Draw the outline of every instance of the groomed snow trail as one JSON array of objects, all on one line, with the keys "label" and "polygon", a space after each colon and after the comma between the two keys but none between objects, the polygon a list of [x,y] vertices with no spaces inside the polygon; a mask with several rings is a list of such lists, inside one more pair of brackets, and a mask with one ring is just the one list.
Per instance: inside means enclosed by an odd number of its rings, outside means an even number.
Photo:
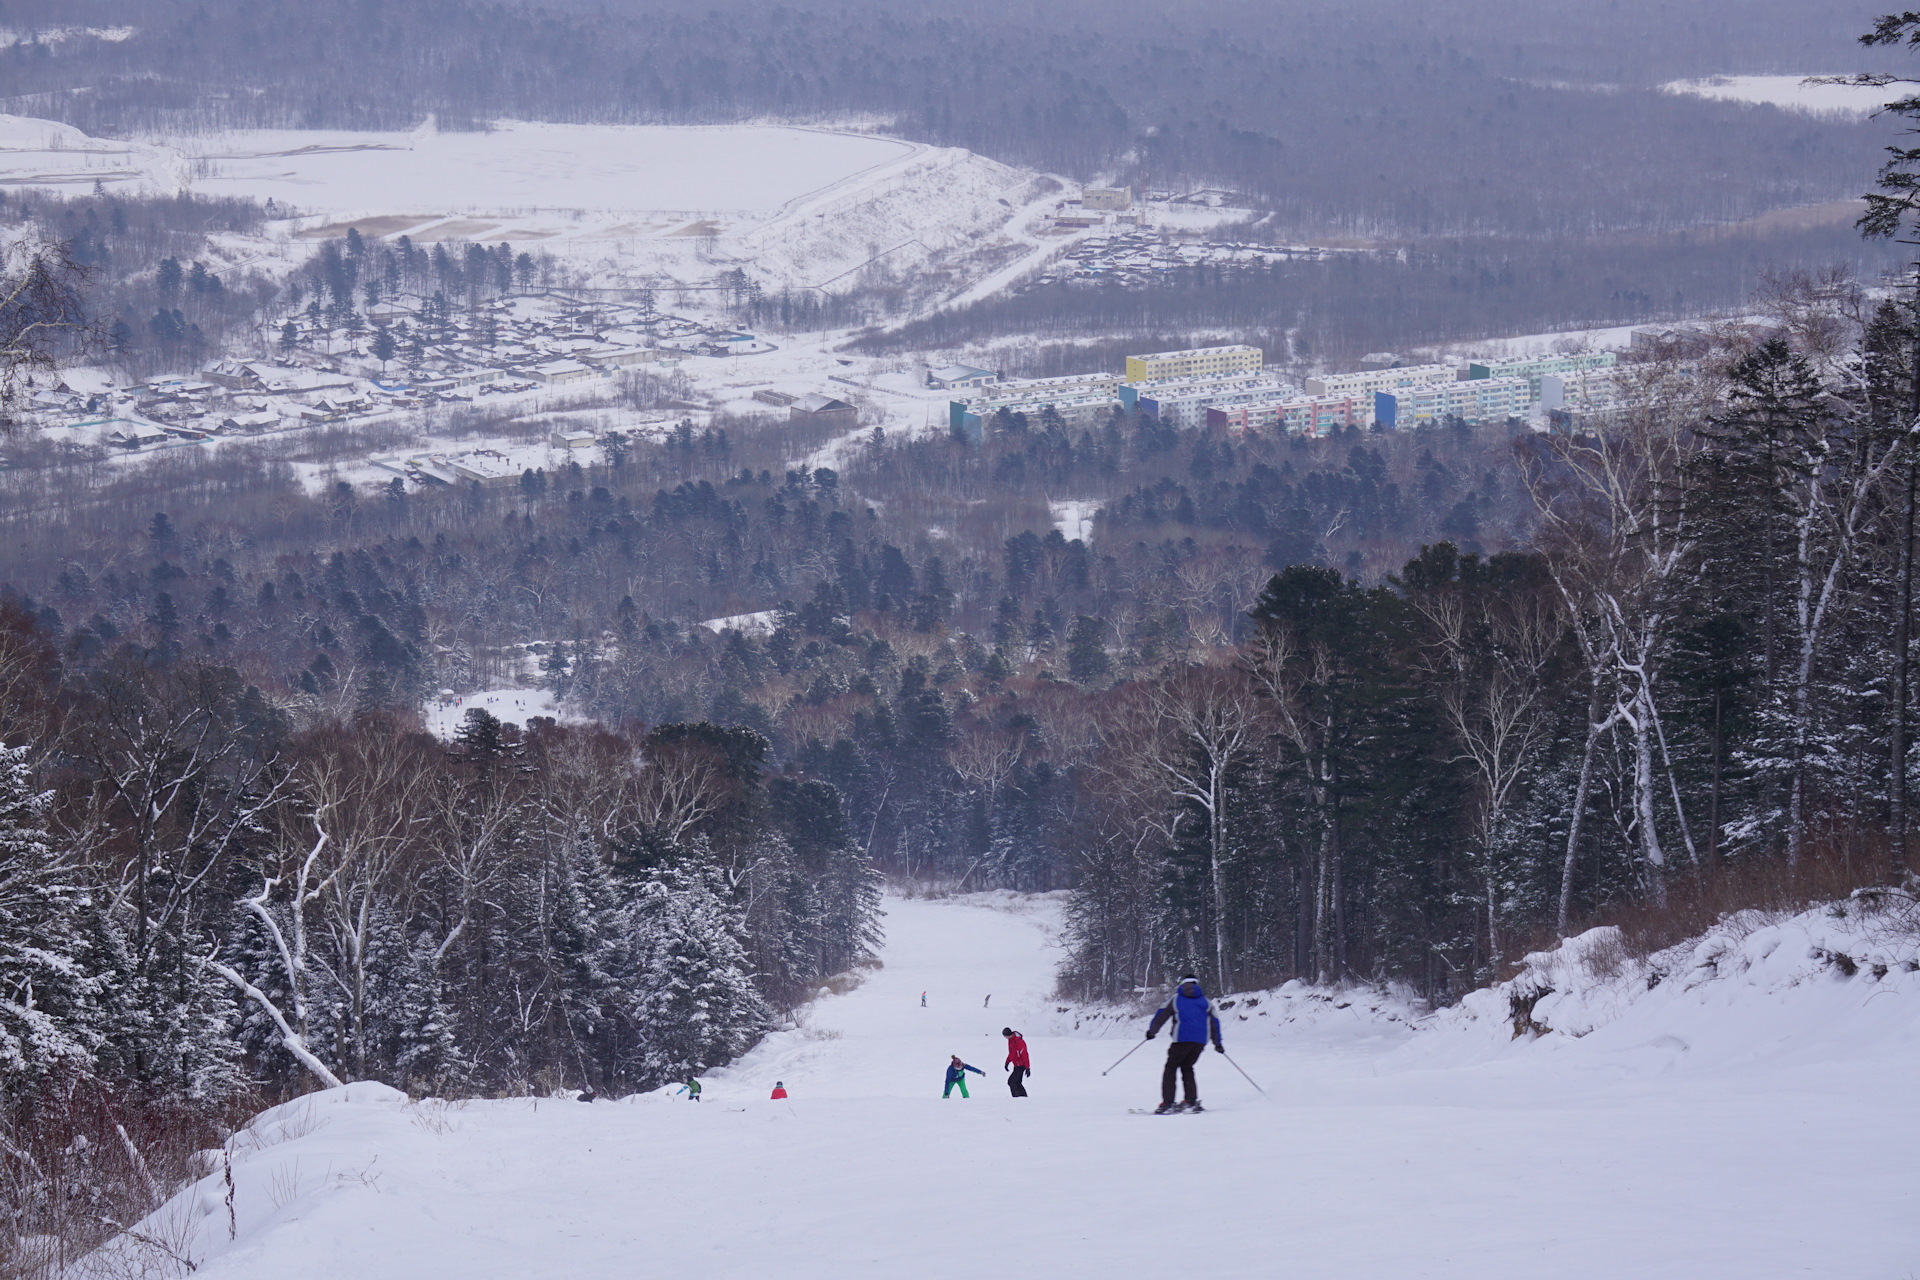
[{"label": "groomed snow trail", "polygon": [[[524,1101],[419,1106],[381,1085],[352,1085],[270,1112],[234,1163],[237,1240],[231,1243],[220,1178],[204,1179],[146,1226],[198,1261],[197,1280],[698,1277],[1211,1277],[1756,1280],[1763,1277],[1906,1277],[1920,1269],[1912,999],[1888,990],[1881,1036],[1779,1053],[1793,1033],[1689,1060],[1685,1042],[1588,1039],[1448,1054],[1444,1032],[1413,1032],[1358,1002],[1289,1023],[1237,1006],[1227,1048],[1271,1095],[1265,1102],[1211,1050],[1199,1065],[1207,1116],[1159,1118],[1125,1114],[1156,1101],[1165,1034],[1104,1079],[1099,1072],[1137,1042],[1143,1023],[1113,1024],[1104,1038],[1047,999],[1057,958],[1058,901],[982,895],[939,902],[888,899],[886,964],[848,995],[818,999],[800,1030],[776,1034],[734,1068],[711,1075],[701,1104],[652,1096],[618,1104]],[[1010,1099],[999,1070],[1006,1024],[1027,1032],[1036,1070],[1030,1099]],[[943,1065],[952,1052],[989,1073],[968,1078],[972,1099],[940,1098]],[[768,1100],[778,1078],[792,1098]]]}]

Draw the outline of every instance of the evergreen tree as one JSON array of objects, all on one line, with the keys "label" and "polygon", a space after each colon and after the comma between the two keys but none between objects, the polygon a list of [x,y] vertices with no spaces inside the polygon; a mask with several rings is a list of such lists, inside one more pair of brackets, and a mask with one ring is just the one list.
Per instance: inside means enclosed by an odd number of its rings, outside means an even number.
[{"label": "evergreen tree", "polygon": [[687,1078],[745,1054],[767,1029],[772,1018],[748,971],[743,922],[738,908],[727,899],[718,871],[698,865],[658,871],[642,888],[633,909],[631,928],[635,942],[637,989],[631,993],[631,1015],[643,1040],[637,1072],[642,1089]]},{"label": "evergreen tree", "polygon": [[97,971],[80,919],[94,909],[69,860],[56,850],[46,828],[46,812],[53,794],[34,790],[27,747],[0,748],[0,1092],[17,1095],[57,1079],[89,1076],[104,1038],[99,997],[105,976]]},{"label": "evergreen tree", "polygon": [[1110,672],[1112,664],[1104,643],[1105,624],[1099,619],[1086,615],[1078,615],[1069,634],[1067,663],[1069,678],[1079,685],[1090,685],[1103,682]]},{"label": "evergreen tree", "polygon": [[394,982],[398,998],[390,1011],[396,1029],[393,1065],[397,1083],[404,1089],[443,1094],[455,1093],[469,1082],[475,1064],[462,1052],[455,1033],[454,1015],[446,1000],[439,961],[430,942],[424,936],[402,951],[403,958]]}]

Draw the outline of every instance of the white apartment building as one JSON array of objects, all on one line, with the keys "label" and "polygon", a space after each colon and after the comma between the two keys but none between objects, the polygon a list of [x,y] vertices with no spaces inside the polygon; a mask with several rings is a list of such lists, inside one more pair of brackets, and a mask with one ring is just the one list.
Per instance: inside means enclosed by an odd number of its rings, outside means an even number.
[{"label": "white apartment building", "polygon": [[1451,383],[1458,380],[1458,371],[1451,365],[1430,364],[1395,368],[1369,369],[1347,374],[1333,374],[1305,380],[1305,390],[1311,396],[1323,398],[1353,398],[1369,404],[1375,394],[1417,387]]},{"label": "white apartment building", "polygon": [[1121,379],[1112,373],[1094,373],[1039,379],[1023,379],[1003,380],[978,387],[975,395],[969,398],[969,403],[1020,402],[1048,396],[1071,397],[1089,394],[1116,395]]},{"label": "white apartment building", "polygon": [[1296,390],[1268,373],[1236,374],[1226,378],[1179,378],[1120,385],[1118,391],[1121,407],[1154,414],[1161,422],[1183,429],[1191,429],[1206,425],[1208,406],[1229,402],[1249,402],[1297,394]]}]

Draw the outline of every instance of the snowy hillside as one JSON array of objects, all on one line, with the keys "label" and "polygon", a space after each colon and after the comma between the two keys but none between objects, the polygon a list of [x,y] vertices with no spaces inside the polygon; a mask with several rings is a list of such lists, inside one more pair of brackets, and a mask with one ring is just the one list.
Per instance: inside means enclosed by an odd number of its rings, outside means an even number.
[{"label": "snowy hillside", "polygon": [[[1542,956],[1525,982],[1562,984],[1531,1007],[1557,1034],[1514,1039],[1503,990],[1412,1029],[1394,1000],[1290,987],[1232,1008],[1226,1047],[1267,1091],[1265,1099],[1211,1051],[1199,1065],[1206,1116],[1130,1116],[1155,1101],[1164,1037],[1101,1076],[1138,1039],[1142,1024],[1049,1001],[1058,901],[981,894],[942,902],[889,899],[885,965],[708,1081],[701,1104],[658,1094],[622,1101],[411,1102],[381,1085],[352,1085],[268,1112],[234,1141],[232,1215],[217,1171],[155,1215],[123,1249],[157,1265],[167,1251],[193,1260],[199,1277],[567,1277],[963,1276],[1462,1277],[1897,1277],[1920,1265],[1913,1067],[1920,1044],[1920,978],[1890,954],[1884,975],[1807,955],[1845,938],[1862,954],[1860,928],[1807,916],[1706,944],[1657,986],[1592,934],[1565,955]],[[1035,1068],[1031,1099],[1012,1100],[998,1077],[1004,1023],[1028,1032]],[[941,1098],[941,1067],[952,1052],[987,1071],[968,1100]]]},{"label": "snowy hillside", "polygon": [[1861,904],[1837,904],[1785,918],[1751,910],[1731,917],[1705,935],[1641,960],[1626,953],[1617,928],[1599,927],[1527,959],[1525,970],[1511,982],[1477,992],[1433,1020],[1441,1035],[1424,1037],[1416,1052],[1457,1057],[1523,1046],[1530,1056],[1566,1054],[1583,1061],[1637,1057],[1659,1067],[1686,1063],[1695,1068],[1762,1062],[1803,1066],[1852,1061],[1864,1055],[1920,1055],[1920,953],[1910,926]]},{"label": "snowy hillside", "polygon": [[126,194],[235,196],[273,202],[284,217],[267,243],[229,236],[227,266],[304,258],[318,238],[344,236],[351,225],[370,237],[407,235],[419,244],[455,240],[533,244],[562,257],[590,284],[705,283],[720,271],[740,266],[770,290],[850,285],[855,272],[953,290],[1006,263],[1041,252],[1029,230],[1062,190],[1058,182],[969,152],[838,130],[787,126],[627,126],[498,121],[484,132],[440,133],[429,123],[410,133],[258,130],[125,141],[97,138],[53,121],[0,114],[0,186],[80,195],[101,187]]}]

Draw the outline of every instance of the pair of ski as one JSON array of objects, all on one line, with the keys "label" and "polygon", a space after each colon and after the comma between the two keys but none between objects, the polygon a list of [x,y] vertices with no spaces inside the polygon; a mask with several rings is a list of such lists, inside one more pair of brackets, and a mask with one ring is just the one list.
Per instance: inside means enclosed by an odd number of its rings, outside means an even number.
[{"label": "pair of ski", "polygon": [[1130,1108],[1127,1114],[1142,1115],[1166,1115],[1204,1113],[1205,1108],[1198,1103],[1190,1104],[1183,1104],[1174,1105],[1163,1110],[1158,1108]]}]

